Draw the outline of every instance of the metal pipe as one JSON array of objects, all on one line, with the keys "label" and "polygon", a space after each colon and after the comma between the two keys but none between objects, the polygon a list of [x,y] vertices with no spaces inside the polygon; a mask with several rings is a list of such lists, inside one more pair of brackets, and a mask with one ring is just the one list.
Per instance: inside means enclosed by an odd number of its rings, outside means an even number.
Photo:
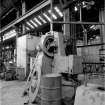
[{"label": "metal pipe", "polygon": [[64,21],[66,22],[62,21],[53,21],[53,23],[60,24],[82,24],[95,25],[105,25],[105,23],[103,22],[84,22],[76,21],[78,22],[74,21]]},{"label": "metal pipe", "polygon": [[[15,48],[16,48],[15,59],[16,61],[15,62],[17,67],[17,45],[18,33],[18,28],[15,26],[14,28],[16,32],[16,37]],[[17,71],[17,68],[16,69]]]},{"label": "metal pipe", "polygon": [[12,12],[15,8],[13,8],[9,10],[10,11],[6,13],[1,19],[3,19]]}]

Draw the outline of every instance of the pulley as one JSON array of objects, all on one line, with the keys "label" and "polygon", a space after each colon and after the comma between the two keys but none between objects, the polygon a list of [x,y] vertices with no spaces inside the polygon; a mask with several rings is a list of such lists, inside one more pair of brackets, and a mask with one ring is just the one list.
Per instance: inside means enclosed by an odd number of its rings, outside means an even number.
[{"label": "pulley", "polygon": [[50,34],[52,33],[47,33],[47,34],[42,36],[41,39],[40,46],[42,50],[47,56],[52,57],[54,56],[54,53],[57,47],[56,46],[56,42],[54,40],[54,35]]}]

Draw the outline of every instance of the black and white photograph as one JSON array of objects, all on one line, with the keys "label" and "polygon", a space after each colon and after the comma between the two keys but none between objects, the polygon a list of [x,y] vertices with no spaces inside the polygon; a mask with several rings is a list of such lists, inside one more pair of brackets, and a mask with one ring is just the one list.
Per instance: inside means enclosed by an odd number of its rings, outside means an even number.
[{"label": "black and white photograph", "polygon": [[0,105],[105,105],[105,0],[0,0]]}]

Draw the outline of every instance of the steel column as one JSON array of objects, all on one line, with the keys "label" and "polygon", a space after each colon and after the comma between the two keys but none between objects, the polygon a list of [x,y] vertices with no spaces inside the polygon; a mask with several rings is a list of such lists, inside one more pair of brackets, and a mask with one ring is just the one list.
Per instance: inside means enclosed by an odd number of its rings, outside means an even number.
[{"label": "steel column", "polygon": [[[104,0],[104,4],[101,4],[101,7],[99,13],[99,20],[100,22],[104,22],[105,24],[105,0]],[[105,45],[102,45],[102,46],[99,52],[100,56],[100,59],[101,63],[105,63]],[[105,43],[105,25],[104,25],[103,26],[102,25],[100,29],[101,39],[101,43]],[[105,71],[105,66],[104,64],[103,70]]]},{"label": "steel column", "polygon": [[[101,8],[99,12],[99,18],[100,22],[101,22],[105,23],[105,9],[103,8]],[[105,25],[102,25],[100,31],[101,35],[101,39],[102,43],[105,43]],[[102,47],[105,49],[105,46]]]},{"label": "steel column", "polygon": [[[25,15],[26,11],[26,2],[24,0],[22,3],[22,16]],[[22,24],[22,33],[24,34],[26,30],[25,31],[25,26],[26,25]]]},{"label": "steel column", "polygon": [[1,37],[0,44],[0,59],[4,58],[2,57],[2,53],[3,43],[3,35],[1,33],[0,39]]},{"label": "steel column", "polygon": [[[76,24],[64,24],[64,34],[66,38],[69,42],[67,43],[70,43],[71,48],[72,48],[70,52],[70,53],[75,54],[76,54]],[[75,21],[74,15],[73,15],[72,11],[72,7],[69,8],[64,10],[64,22],[60,22],[62,23],[66,23],[66,21],[70,22],[71,21]],[[59,23],[58,20],[57,23]]]},{"label": "steel column", "polygon": [[[67,38],[68,40],[70,37],[70,24],[64,24],[63,26],[64,30],[64,34]],[[70,13],[69,8],[65,10],[64,11],[64,22],[69,21],[70,21],[69,17],[70,17],[69,11]]]},{"label": "steel column", "polygon": [[[74,54],[74,56],[77,52],[76,45],[76,24],[70,24],[70,40],[72,47],[72,54]],[[75,21],[75,17],[73,13],[72,12],[72,7],[69,9],[71,10],[70,13],[70,21]]]}]

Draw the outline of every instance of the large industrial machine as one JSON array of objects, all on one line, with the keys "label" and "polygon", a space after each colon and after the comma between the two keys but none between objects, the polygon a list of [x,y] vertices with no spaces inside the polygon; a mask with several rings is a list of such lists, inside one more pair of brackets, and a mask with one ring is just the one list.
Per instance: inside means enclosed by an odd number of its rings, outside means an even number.
[{"label": "large industrial machine", "polygon": [[[66,55],[66,50],[65,52],[66,44],[64,40],[64,35],[62,33],[58,32],[49,32],[47,33],[41,37],[40,41],[36,49],[38,50],[38,52],[35,60],[31,72],[30,70],[29,78],[28,76],[26,87],[28,88],[24,89],[28,92],[29,100],[30,104],[31,103],[35,102],[37,98],[40,95],[38,95],[40,92],[40,86],[41,76],[46,74],[53,73],[59,73],[63,75],[65,79],[66,80],[70,80],[70,75],[72,76],[77,74],[82,73],[82,60],[80,56],[74,55]],[[74,78],[71,78],[75,84],[76,83],[78,82],[72,79]],[[75,93],[72,93],[72,97],[73,95]],[[62,94],[65,95],[65,93]]]}]

